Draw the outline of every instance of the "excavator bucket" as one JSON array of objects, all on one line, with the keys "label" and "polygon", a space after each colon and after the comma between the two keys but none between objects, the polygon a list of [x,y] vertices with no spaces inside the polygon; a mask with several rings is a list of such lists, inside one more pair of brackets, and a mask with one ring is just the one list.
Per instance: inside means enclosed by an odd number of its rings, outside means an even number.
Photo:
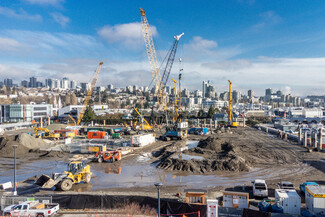
[{"label": "excavator bucket", "polygon": [[56,182],[51,178],[47,175],[44,174],[38,178],[35,183],[35,184],[40,186],[42,188],[51,188],[58,183]]}]

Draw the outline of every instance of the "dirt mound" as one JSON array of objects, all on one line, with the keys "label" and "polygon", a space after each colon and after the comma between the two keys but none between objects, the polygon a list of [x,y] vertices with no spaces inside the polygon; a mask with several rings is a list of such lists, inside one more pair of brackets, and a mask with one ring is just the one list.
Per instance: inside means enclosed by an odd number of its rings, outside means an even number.
[{"label": "dirt mound", "polygon": [[242,157],[240,155],[233,144],[217,137],[208,137],[208,138],[199,142],[198,147],[182,152],[189,155],[198,155],[205,158],[202,160],[194,159],[186,160],[175,158],[175,152],[171,152],[166,149],[162,149],[159,153],[161,157],[161,160],[157,167],[169,170],[173,170],[190,172],[199,174],[212,173],[218,171],[231,171],[235,172],[244,171],[248,171],[250,167],[249,163]]},{"label": "dirt mound", "polygon": [[44,145],[45,145],[42,139],[35,138],[25,133],[24,133],[17,135],[1,136],[0,139],[0,156],[3,157],[12,157],[14,152],[13,145],[17,145],[18,146],[16,150],[17,157],[18,156],[23,156],[29,153],[30,151],[31,150],[38,149]]}]

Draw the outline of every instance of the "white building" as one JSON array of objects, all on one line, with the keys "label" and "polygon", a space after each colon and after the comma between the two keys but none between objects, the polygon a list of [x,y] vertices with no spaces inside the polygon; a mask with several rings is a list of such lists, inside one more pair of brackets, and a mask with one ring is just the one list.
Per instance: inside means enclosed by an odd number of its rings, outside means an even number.
[{"label": "white building", "polygon": [[61,88],[64,89],[68,89],[69,87],[69,79],[65,77],[65,79],[64,77],[61,81]]}]

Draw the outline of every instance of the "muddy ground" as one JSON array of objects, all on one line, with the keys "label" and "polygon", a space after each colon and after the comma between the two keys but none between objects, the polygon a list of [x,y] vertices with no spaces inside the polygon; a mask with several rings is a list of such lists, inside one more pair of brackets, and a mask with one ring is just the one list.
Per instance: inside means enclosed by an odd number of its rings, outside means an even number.
[{"label": "muddy ground", "polygon": [[[256,178],[262,178],[266,180],[270,188],[276,188],[276,183],[282,180],[293,182],[297,190],[300,183],[307,181],[315,181],[321,184],[325,184],[325,152],[311,152],[295,143],[284,141],[255,129],[247,127],[232,129],[232,134],[228,133],[215,134],[204,136],[190,136],[187,140],[202,140],[197,147],[187,150],[178,147],[186,147],[186,141],[170,141],[166,142],[160,141],[135,151],[121,160],[112,164],[89,163],[94,171],[93,183],[76,185],[71,193],[79,193],[129,195],[135,195],[156,196],[156,190],[152,183],[159,181],[164,182],[163,193],[164,197],[174,197],[178,194],[184,195],[184,189],[193,187],[207,189],[212,196],[220,195],[223,190],[230,190],[237,186],[251,186],[250,181]],[[33,156],[50,159],[60,163],[67,161],[67,156],[53,153],[49,153],[42,157],[32,152],[27,152]],[[179,152],[191,156],[203,157],[200,159],[186,160],[175,157]],[[61,193],[57,192],[42,191],[37,190],[38,194]],[[35,159],[19,159],[25,163],[35,161]],[[140,166],[139,159],[144,159]],[[151,173],[158,173],[154,178]],[[21,187],[27,186],[27,181]],[[52,172],[49,168],[48,175]],[[110,185],[113,181],[116,185]]]}]

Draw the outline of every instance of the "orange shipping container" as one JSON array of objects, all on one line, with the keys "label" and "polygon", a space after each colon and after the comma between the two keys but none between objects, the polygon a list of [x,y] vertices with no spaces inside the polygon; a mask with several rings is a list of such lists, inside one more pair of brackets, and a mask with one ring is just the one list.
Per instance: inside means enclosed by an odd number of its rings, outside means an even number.
[{"label": "orange shipping container", "polygon": [[104,139],[104,137],[108,134],[105,132],[97,131],[95,132],[87,132],[87,139]]}]

